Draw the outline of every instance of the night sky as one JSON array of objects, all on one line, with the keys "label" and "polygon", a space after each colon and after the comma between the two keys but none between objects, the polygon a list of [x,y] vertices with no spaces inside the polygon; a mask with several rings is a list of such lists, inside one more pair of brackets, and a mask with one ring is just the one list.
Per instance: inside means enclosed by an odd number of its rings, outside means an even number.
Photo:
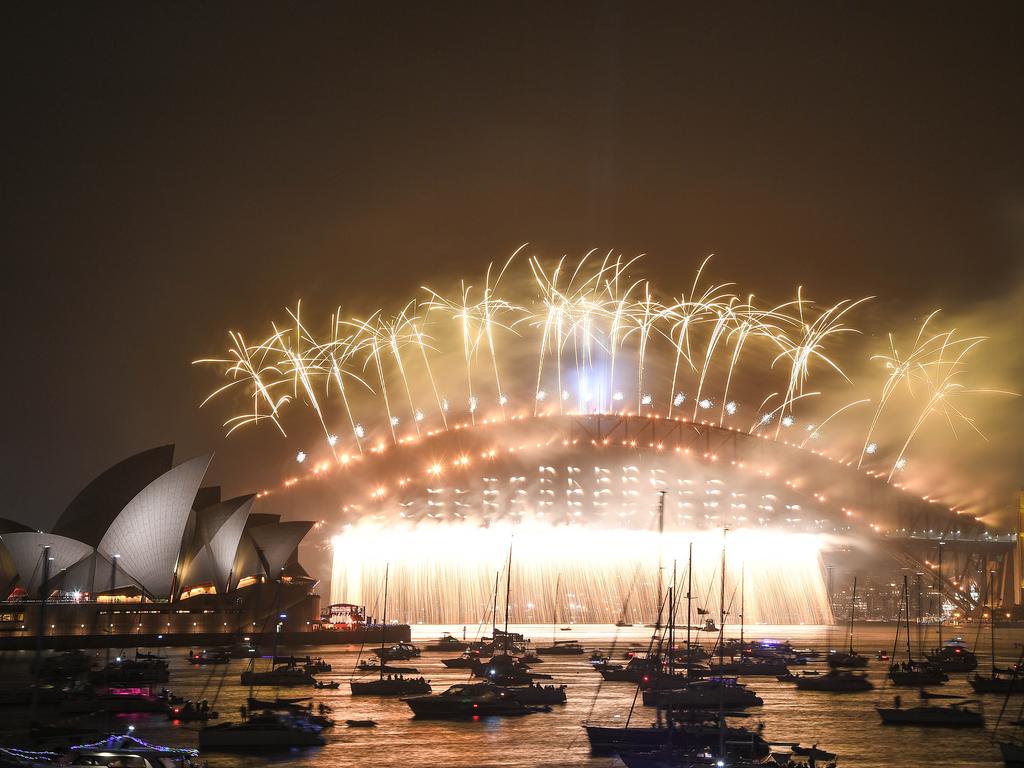
[{"label": "night sky", "polygon": [[[190,361],[223,350],[227,328],[261,329],[298,297],[326,312],[341,302],[356,309],[404,301],[421,283],[481,272],[524,242],[552,257],[598,249],[647,254],[645,270],[664,287],[684,282],[705,254],[716,253],[716,275],[767,296],[786,295],[800,282],[825,300],[873,293],[882,308],[910,314],[941,305],[963,313],[1020,295],[1024,231],[1024,4],[747,4],[506,4],[497,9],[448,4],[242,3],[102,3],[8,3],[0,10],[4,151],[2,196],[3,312],[7,337],[3,400],[2,515],[47,527],[80,487],[110,463],[154,444],[177,442],[179,460],[210,449],[219,453],[211,473],[233,494],[255,490],[292,460],[269,430],[222,438],[223,410],[198,411],[198,403],[214,381]],[[1019,355],[1021,328],[1010,322],[992,344]]]}]

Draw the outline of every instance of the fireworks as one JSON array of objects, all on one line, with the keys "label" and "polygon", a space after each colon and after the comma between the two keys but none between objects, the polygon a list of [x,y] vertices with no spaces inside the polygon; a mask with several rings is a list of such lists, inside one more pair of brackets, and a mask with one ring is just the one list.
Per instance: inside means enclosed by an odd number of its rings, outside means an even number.
[{"label": "fireworks", "polygon": [[[480,287],[462,280],[452,294],[430,288],[393,314],[381,309],[362,319],[331,314],[324,333],[317,333],[299,305],[287,313],[287,323],[270,325],[270,334],[253,343],[240,332],[230,332],[227,356],[197,362],[215,366],[227,379],[203,403],[241,391],[249,407],[224,421],[228,432],[269,421],[284,435],[286,416],[302,410],[312,414],[336,462],[387,442],[395,444],[437,431],[530,415],[633,412],[651,416],[699,418],[780,439],[784,429],[808,423],[807,437],[822,443],[853,434],[864,435],[859,448],[841,447],[852,462],[885,462],[889,477],[903,466],[923,425],[933,419],[979,431],[966,409],[967,397],[996,391],[969,385],[966,360],[984,338],[958,336],[955,331],[932,331],[934,312],[920,327],[908,354],[901,353],[891,333],[888,352],[870,359],[885,378],[869,397],[861,397],[844,370],[864,367],[841,362],[834,348],[840,339],[859,332],[849,323],[867,297],[819,307],[798,288],[792,301],[763,305],[732,292],[731,283],[705,284],[706,259],[687,289],[668,299],[650,281],[629,275],[638,260],[589,254],[573,265],[563,259],[549,267],[536,257],[527,258],[527,279],[513,282],[513,263],[518,251],[498,270],[489,266]],[[907,422],[901,433],[875,438],[880,424],[894,422],[893,398],[904,389],[915,405],[898,409]],[[750,424],[741,426],[737,395],[762,401]],[[837,409],[835,400],[844,390],[850,394]],[[833,402],[831,413],[820,410],[827,399]]]}]

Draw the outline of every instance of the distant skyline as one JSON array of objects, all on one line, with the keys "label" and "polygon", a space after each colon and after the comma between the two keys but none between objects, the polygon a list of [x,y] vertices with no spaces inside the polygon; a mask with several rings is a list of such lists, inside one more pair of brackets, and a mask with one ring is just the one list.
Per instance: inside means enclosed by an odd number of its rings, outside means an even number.
[{"label": "distant skyline", "polygon": [[[0,475],[8,516],[45,529],[86,482],[110,464],[153,445],[177,443],[177,461],[215,450],[210,477],[223,479],[228,495],[257,490],[294,466],[291,449],[265,430],[223,438],[221,410],[197,410],[212,381],[190,361],[223,350],[228,328],[259,329],[298,298],[327,312],[339,303],[354,310],[403,300],[420,285],[476,275],[523,243],[552,258],[591,249],[646,255],[644,270],[667,288],[714,252],[713,275],[770,297],[788,296],[797,283],[824,300],[875,294],[877,313],[898,318],[944,306],[953,320],[984,314],[993,325],[991,348],[1003,371],[1024,380],[1020,342],[1024,237],[1024,7],[1012,3],[784,8],[585,4],[531,5],[506,14],[474,5],[374,10],[342,5],[229,4],[149,6],[108,3],[5,8],[2,85],[6,109],[3,306],[9,353],[3,385],[5,457]],[[1018,438],[992,446],[1024,480],[1024,449]],[[1008,425],[1022,423],[1020,399],[1005,408]]]}]

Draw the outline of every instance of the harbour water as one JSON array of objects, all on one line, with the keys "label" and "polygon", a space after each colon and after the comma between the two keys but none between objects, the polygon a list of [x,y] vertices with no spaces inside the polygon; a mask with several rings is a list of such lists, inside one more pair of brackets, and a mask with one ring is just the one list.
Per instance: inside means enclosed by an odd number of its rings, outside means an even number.
[{"label": "harbour water", "polygon": [[[587,766],[591,768],[622,766],[615,757],[592,757],[581,723],[623,724],[637,689],[628,683],[605,683],[589,664],[589,655],[570,657],[549,656],[536,669],[567,685],[568,701],[551,712],[518,718],[462,722],[417,720],[399,698],[351,697],[347,683],[358,657],[370,657],[370,647],[292,648],[296,654],[322,656],[334,670],[318,677],[343,681],[339,690],[257,689],[258,697],[310,695],[313,703],[326,702],[340,725],[326,732],[328,743],[324,748],[271,755],[207,755],[210,768],[257,766],[328,768],[361,765],[475,767],[490,766]],[[748,726],[764,722],[764,738],[777,742],[796,742],[838,753],[841,764],[861,768],[947,766],[990,768],[1002,765],[992,732],[1004,703],[1004,696],[974,696],[963,674],[951,674],[949,683],[933,690],[979,698],[988,723],[984,729],[949,730],[882,726],[874,707],[892,705],[894,694],[900,694],[906,707],[918,700],[916,689],[896,689],[885,683],[886,662],[872,660],[867,670],[877,690],[852,694],[802,693],[770,676],[746,679],[764,700],[764,706],[749,710]],[[188,665],[184,649],[171,649],[171,691],[195,700],[208,699],[223,719],[236,719],[249,691],[238,682],[245,660],[205,668]],[[539,645],[570,638],[620,659],[630,647],[647,647],[652,629],[575,624],[570,631],[553,631],[550,626],[513,626]],[[176,724],[154,714],[113,717],[112,726],[122,730],[133,724],[142,739],[172,745],[195,745],[198,724]],[[846,641],[846,628],[813,626],[755,626],[747,628],[746,637],[789,640],[797,647],[842,647]],[[408,663],[430,680],[435,692],[468,679],[468,671],[445,669],[440,661],[452,653],[424,651],[422,657]],[[859,624],[854,635],[860,652],[892,651],[895,626],[890,624]],[[999,664],[1007,667],[1020,659],[1024,628],[999,630],[996,651]],[[972,627],[944,628],[945,639],[959,633],[979,654],[979,673],[988,671],[989,635]],[[5,653],[0,661],[0,685],[10,686],[26,675],[30,653]],[[415,626],[412,640],[422,646],[448,631],[461,638],[463,627]],[[1017,719],[1023,696],[1010,700],[1000,731],[1010,732],[1005,722]],[[654,719],[654,711],[637,703],[631,723],[648,724]],[[343,722],[348,719],[374,719],[379,725],[372,729],[348,729]],[[920,646],[930,650],[938,641],[935,627],[921,630]],[[19,718],[15,712],[0,713],[11,728]],[[470,626],[466,637],[476,637],[477,627]],[[805,669],[825,668],[822,663],[813,663]],[[913,628],[916,654],[919,630]]]}]

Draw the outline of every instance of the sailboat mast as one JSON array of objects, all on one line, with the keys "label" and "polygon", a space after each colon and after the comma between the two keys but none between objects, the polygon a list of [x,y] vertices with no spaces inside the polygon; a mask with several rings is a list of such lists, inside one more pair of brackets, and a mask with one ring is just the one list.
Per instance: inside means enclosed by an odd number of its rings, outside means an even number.
[{"label": "sailboat mast", "polygon": [[849,654],[854,654],[853,636],[857,588],[857,578],[855,575],[854,579],[851,603],[849,632],[848,636],[849,644]]},{"label": "sailboat mast", "polygon": [[720,669],[724,663],[724,638],[726,611],[725,600],[726,568],[726,549],[725,538],[729,528],[723,528],[723,544],[721,558],[720,605],[720,618],[719,639],[718,643],[719,647],[719,657]]},{"label": "sailboat mast", "polygon": [[993,593],[994,583],[993,572],[989,573],[989,610],[991,619],[990,636],[990,645],[992,665],[992,669],[993,679],[995,676],[995,636],[996,620],[995,615]]},{"label": "sailboat mast", "polygon": [[560,581],[560,573],[558,573],[556,577],[556,585],[553,608],[554,610],[554,614],[552,628],[552,640],[553,646],[556,641],[556,635],[558,620],[558,601]]},{"label": "sailboat mast", "polygon": [[687,680],[691,675],[692,662],[691,628],[692,592],[692,557],[693,545],[691,540],[689,545],[688,560],[687,608],[687,625],[686,629],[687,641]]},{"label": "sailboat mast", "polygon": [[496,571],[493,594],[492,615],[492,642],[495,638],[496,628],[496,611],[499,579],[500,575],[500,571]]},{"label": "sailboat mast", "polygon": [[[384,651],[386,640],[387,604],[389,576],[389,562],[386,563],[383,602],[383,607],[381,647]],[[382,652],[380,664],[380,679],[383,680],[384,674],[384,668],[386,665],[385,656]]]},{"label": "sailboat mast", "polygon": [[512,557],[512,542],[510,542],[508,561],[508,567],[506,591],[505,612],[505,635],[504,642],[506,654],[508,653],[509,647],[508,631],[509,623],[509,613],[510,595],[511,579]]},{"label": "sailboat mast", "polygon": [[658,523],[659,543],[658,547],[659,551],[657,577],[657,611],[656,628],[660,625],[663,595],[663,546],[664,514],[666,491],[663,490],[659,492],[659,506]]},{"label": "sailboat mast", "polygon": [[741,654],[743,650],[744,640],[744,625],[745,603],[745,561],[741,565],[740,605],[740,638]]},{"label": "sailboat mast", "polygon": [[938,544],[938,554],[937,591],[939,613],[938,620],[938,644],[939,650],[941,653],[943,639],[942,628],[944,618],[944,614],[942,582],[942,557],[944,545],[944,541],[940,540]]},{"label": "sailboat mast", "polygon": [[910,613],[909,592],[907,576],[904,574],[903,578],[904,584],[904,600],[906,607],[905,617],[906,625],[906,648],[908,661],[912,661],[911,648],[911,643],[909,617]]}]

